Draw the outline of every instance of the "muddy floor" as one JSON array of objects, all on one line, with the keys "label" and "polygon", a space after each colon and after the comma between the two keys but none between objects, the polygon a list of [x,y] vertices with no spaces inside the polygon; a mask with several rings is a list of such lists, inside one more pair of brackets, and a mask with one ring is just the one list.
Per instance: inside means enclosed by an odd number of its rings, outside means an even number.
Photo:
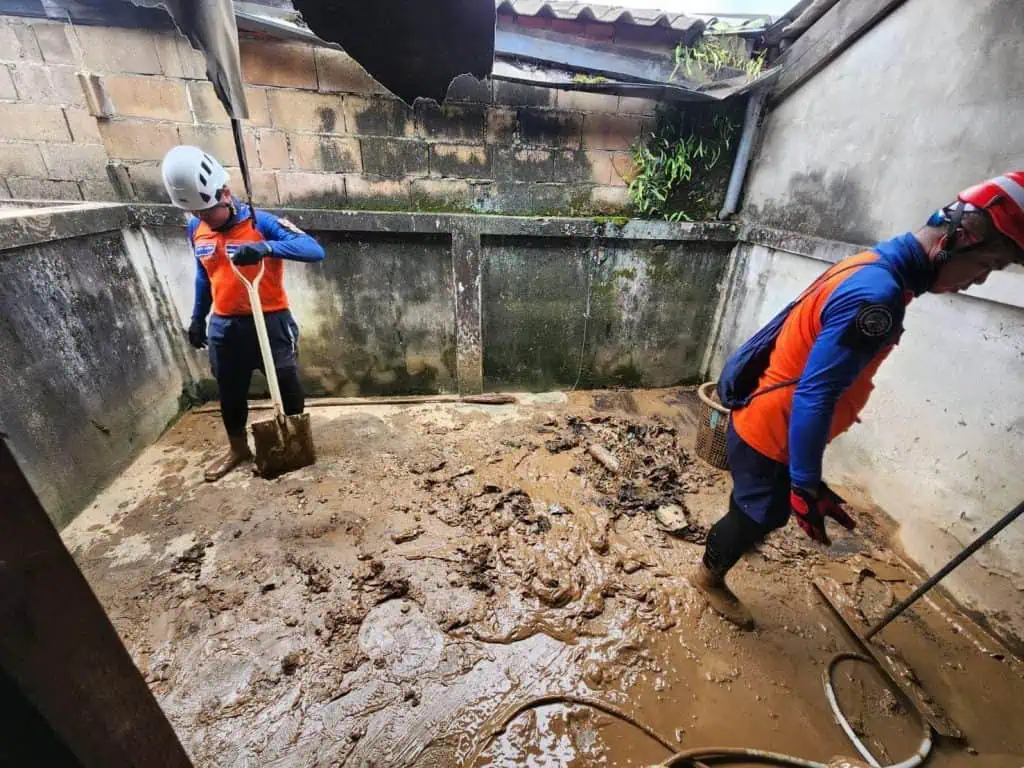
[{"label": "muddy floor", "polygon": [[[239,470],[213,486],[202,482],[201,468],[223,444],[216,414],[188,415],[63,532],[64,537],[197,766],[646,766],[665,760],[668,752],[633,726],[583,704],[551,703],[529,708],[500,730],[505,716],[539,696],[563,694],[612,704],[682,747],[753,746],[820,761],[854,753],[826,706],[821,674],[833,653],[855,649],[811,585],[814,573],[846,574],[852,598],[870,619],[914,586],[913,576],[885,546],[886,526],[871,509],[859,509],[860,527],[825,552],[792,527],[777,534],[738,567],[730,580],[758,619],[755,631],[740,632],[711,613],[683,576],[698,560],[707,527],[725,510],[728,478],[692,456],[696,404],[692,391],[656,391],[527,396],[513,406],[439,404],[313,408],[313,423],[320,457],[317,465],[269,483]],[[946,603],[935,599],[886,631],[928,693],[964,732],[964,740],[940,740],[931,765],[1021,768],[1024,763],[1024,677],[1016,660]],[[915,718],[866,668],[841,669],[838,696],[884,764],[912,754],[920,737]],[[614,474],[586,451],[595,442],[608,449],[620,466]]]}]

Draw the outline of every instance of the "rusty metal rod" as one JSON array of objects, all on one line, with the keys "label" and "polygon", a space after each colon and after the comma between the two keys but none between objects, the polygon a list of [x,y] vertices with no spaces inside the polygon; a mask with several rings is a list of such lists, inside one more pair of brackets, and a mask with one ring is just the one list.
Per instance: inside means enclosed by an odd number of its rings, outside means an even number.
[{"label": "rusty metal rod", "polygon": [[956,568],[1010,524],[1024,512],[1024,500],[960,552],[930,578],[919,586],[913,593],[893,608],[865,634],[864,640],[868,641],[906,610]]}]

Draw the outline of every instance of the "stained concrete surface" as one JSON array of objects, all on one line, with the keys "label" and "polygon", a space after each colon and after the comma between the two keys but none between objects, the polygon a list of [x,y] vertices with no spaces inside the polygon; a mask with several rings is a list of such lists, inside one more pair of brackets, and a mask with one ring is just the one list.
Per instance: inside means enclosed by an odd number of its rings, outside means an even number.
[{"label": "stained concrete surface", "polygon": [[482,245],[483,364],[485,388],[546,390],[557,387],[668,386],[695,382],[701,375],[702,360],[720,294],[719,284],[728,264],[731,244],[712,242],[648,242],[591,238],[484,237]]},{"label": "stained concrete surface", "polygon": [[0,252],[0,390],[3,394],[0,427],[53,521],[62,526],[139,454],[140,449],[157,438],[179,413],[179,398],[184,382],[180,342],[173,338],[177,331],[153,300],[144,277],[135,267],[129,248],[118,230]]},{"label": "stained concrete surface", "polygon": [[[873,616],[911,587],[903,567],[883,545],[888,525],[868,509],[857,509],[861,527],[825,554],[792,527],[775,536],[736,570],[733,584],[754,612],[759,628],[743,634],[713,615],[681,575],[698,559],[703,532],[724,508],[728,482],[689,453],[695,426],[692,391],[662,391],[525,396],[517,406],[486,407],[443,404],[312,409],[320,459],[316,466],[268,483],[241,469],[214,486],[202,483],[201,469],[223,440],[215,414],[187,416],[66,529],[63,536],[198,766],[461,766],[480,749],[476,766],[650,765],[666,758],[666,752],[630,727],[585,707],[549,704],[521,715],[489,745],[483,739],[511,708],[539,694],[570,693],[612,702],[684,747],[722,745],[766,748],[819,760],[852,752],[828,712],[821,686],[822,667],[834,652],[852,647],[808,586],[812,566],[827,564],[888,574],[861,606]],[[967,734],[966,744],[940,743],[933,766],[1020,767],[1024,740],[1017,721],[1024,683],[1017,660],[939,599],[886,631],[927,687]],[[840,697],[887,762],[901,759],[917,745],[914,720],[866,673],[840,674]],[[689,525],[679,539],[660,531],[649,508],[671,499],[686,507]],[[623,474],[611,477],[583,452],[593,439],[611,447],[623,463]]]},{"label": "stained concrete surface", "polygon": [[[922,226],[932,212],[955,199],[958,192],[982,180],[1020,167],[1024,143],[1024,126],[1019,119],[1024,92],[1024,76],[1018,63],[1024,53],[1024,6],[1017,0],[907,0],[893,10],[818,74],[773,109],[766,118],[744,190],[744,219],[804,233],[865,245]],[[1020,306],[1024,273],[1015,271],[994,275],[986,285],[973,287],[970,294],[983,297],[1006,296]]]}]

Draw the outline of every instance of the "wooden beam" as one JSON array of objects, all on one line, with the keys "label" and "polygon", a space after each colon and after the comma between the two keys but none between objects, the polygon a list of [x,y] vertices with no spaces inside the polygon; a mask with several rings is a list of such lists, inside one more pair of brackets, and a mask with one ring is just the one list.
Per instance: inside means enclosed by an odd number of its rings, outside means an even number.
[{"label": "wooden beam", "polygon": [[817,74],[890,13],[903,4],[906,0],[841,0],[793,43],[780,58],[781,73],[770,100],[770,106],[775,107],[797,89]]},{"label": "wooden beam", "polygon": [[[121,766],[128,768],[188,768],[192,765],[166,718],[14,458],[6,441],[0,436],[0,495],[4,529],[0,544],[0,671],[47,723],[60,747],[84,767]],[[40,728],[24,736],[39,741]]]}]

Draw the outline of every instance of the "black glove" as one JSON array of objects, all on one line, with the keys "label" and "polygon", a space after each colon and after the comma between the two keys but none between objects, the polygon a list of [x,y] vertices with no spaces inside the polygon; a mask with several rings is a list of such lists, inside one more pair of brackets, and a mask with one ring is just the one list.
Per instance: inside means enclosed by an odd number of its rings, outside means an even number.
[{"label": "black glove", "polygon": [[232,257],[233,263],[237,266],[251,266],[259,264],[262,259],[268,256],[272,255],[272,247],[268,242],[263,241],[244,244],[239,247]]},{"label": "black glove", "polygon": [[825,529],[825,518],[831,517],[848,530],[855,528],[855,522],[841,506],[845,501],[822,481],[816,496],[801,488],[793,486],[791,490],[791,509],[796,515],[797,522],[804,532],[812,539],[828,546],[832,543]]},{"label": "black glove", "polygon": [[205,318],[194,318],[187,331],[187,334],[190,345],[196,349],[204,349],[207,345],[207,332]]}]

